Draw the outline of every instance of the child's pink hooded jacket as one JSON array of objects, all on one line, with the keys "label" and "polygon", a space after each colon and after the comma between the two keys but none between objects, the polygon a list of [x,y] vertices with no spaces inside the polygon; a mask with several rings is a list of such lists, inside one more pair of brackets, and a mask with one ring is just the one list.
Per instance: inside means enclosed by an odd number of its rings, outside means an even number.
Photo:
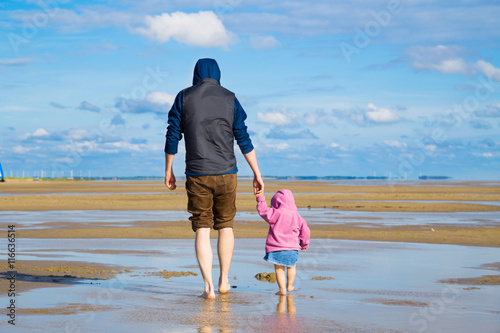
[{"label": "child's pink hooded jacket", "polygon": [[[266,253],[270,252],[286,250],[298,250],[309,247],[310,230],[305,220],[299,215],[292,192],[286,189],[284,190],[279,190],[273,197],[271,201],[271,209],[267,205],[264,196],[257,198],[257,209],[260,216],[269,223],[269,229],[265,249]],[[298,241],[300,239],[300,246]]]}]

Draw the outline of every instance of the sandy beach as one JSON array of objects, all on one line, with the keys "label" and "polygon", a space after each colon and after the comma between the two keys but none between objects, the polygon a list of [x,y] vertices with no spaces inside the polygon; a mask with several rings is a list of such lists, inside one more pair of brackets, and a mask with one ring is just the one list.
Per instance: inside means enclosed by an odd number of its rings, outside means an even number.
[{"label": "sandy beach", "polygon": [[[239,182],[235,223],[236,246],[231,269],[233,290],[213,301],[200,300],[201,281],[192,246],[194,237],[185,210],[187,202],[182,181],[175,192],[169,191],[161,182],[143,181],[9,181],[0,184],[0,220],[3,229],[14,224],[16,236],[16,330],[30,332],[42,324],[56,331],[97,331],[118,329],[123,332],[217,332],[285,331],[290,332],[432,332],[439,331],[468,332],[480,326],[482,332],[498,332],[500,328],[499,258],[500,254],[500,182],[402,182],[365,181],[339,182],[266,181],[266,197],[268,204],[275,190],[287,188],[294,192],[299,210],[311,227],[312,245],[299,259],[297,289],[287,297],[274,296],[275,284],[256,279],[255,275],[274,270],[262,258],[267,226],[256,214],[250,181],[244,179]],[[1,301],[8,305],[10,287],[7,259],[7,237],[1,243],[4,261],[0,263]],[[0,324],[2,329],[11,327],[5,318]]]}]

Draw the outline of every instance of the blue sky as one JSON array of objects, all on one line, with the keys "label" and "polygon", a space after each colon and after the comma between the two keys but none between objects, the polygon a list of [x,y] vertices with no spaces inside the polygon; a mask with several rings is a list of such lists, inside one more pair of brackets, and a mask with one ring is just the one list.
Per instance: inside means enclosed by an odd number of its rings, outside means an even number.
[{"label": "blue sky", "polygon": [[[402,1],[357,0],[351,1],[244,1],[240,0],[130,1],[107,0],[96,1],[41,0],[37,1],[4,1],[0,5],[0,161],[7,176],[40,175],[69,176],[72,169],[75,176],[162,176],[164,168],[163,146],[168,111],[176,93],[191,84],[194,64],[198,58],[211,57],[218,61],[222,73],[221,84],[234,92],[248,114],[247,122],[263,175],[327,175],[388,176],[414,179],[421,175],[448,175],[458,179],[500,179],[500,4],[496,1],[438,1],[424,0]],[[178,176],[184,173],[184,149],[182,141],[173,167]],[[250,172],[237,148],[240,176]]]}]

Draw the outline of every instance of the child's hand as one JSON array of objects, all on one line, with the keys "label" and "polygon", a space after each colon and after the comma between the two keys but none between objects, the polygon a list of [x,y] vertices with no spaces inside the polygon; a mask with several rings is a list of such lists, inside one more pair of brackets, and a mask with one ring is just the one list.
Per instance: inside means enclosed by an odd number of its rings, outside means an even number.
[{"label": "child's hand", "polygon": [[307,249],[307,247],[303,248],[301,248],[301,251],[306,251]]},{"label": "child's hand", "polygon": [[257,198],[264,196],[264,195],[261,191],[260,193],[256,193],[255,196]]}]

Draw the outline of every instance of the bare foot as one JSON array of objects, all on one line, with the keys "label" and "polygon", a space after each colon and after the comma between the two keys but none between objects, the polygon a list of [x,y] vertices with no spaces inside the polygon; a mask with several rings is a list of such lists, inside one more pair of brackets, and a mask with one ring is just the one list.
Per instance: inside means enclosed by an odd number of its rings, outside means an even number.
[{"label": "bare foot", "polygon": [[207,299],[215,299],[215,296],[214,289],[213,285],[208,285],[206,286],[205,287],[204,292],[200,297]]},{"label": "bare foot", "polygon": [[231,286],[228,281],[222,282],[220,279],[219,282],[219,290],[218,288],[219,293],[223,294],[227,292],[231,289]]},{"label": "bare foot", "polygon": [[199,296],[206,299],[215,299],[215,295],[212,291],[212,293],[206,291],[201,295]]},{"label": "bare foot", "polygon": [[288,286],[287,289],[288,292],[290,292],[294,290],[294,286],[292,285],[293,286]]},{"label": "bare foot", "polygon": [[231,289],[231,285],[229,283],[226,283],[219,285],[219,290],[218,288],[219,293],[223,294],[227,292]]},{"label": "bare foot", "polygon": [[276,295],[282,296],[286,296],[286,292],[285,291],[281,291],[281,290],[277,292],[276,291]]}]

